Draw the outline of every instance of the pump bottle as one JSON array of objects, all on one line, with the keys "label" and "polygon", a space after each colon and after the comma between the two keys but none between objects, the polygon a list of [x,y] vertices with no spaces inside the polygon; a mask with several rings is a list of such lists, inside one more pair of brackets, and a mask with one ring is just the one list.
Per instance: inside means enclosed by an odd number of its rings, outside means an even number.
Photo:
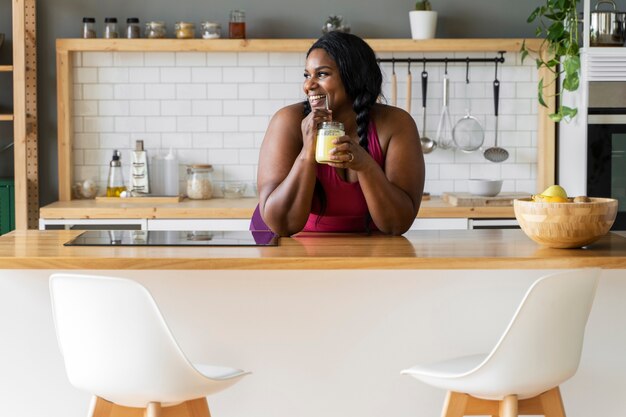
[{"label": "pump bottle", "polygon": [[110,163],[109,173],[107,183],[107,197],[120,197],[120,194],[124,191],[126,191],[126,187],[124,186],[124,182],[121,163],[120,158],[121,158],[121,154],[118,150],[114,150],[112,159]]}]

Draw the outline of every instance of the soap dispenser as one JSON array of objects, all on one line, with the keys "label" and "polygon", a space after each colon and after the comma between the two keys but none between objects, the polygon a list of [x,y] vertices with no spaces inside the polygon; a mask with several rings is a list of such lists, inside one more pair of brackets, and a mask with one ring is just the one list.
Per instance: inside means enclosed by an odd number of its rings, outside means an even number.
[{"label": "soap dispenser", "polygon": [[124,186],[124,182],[121,163],[120,158],[121,158],[121,154],[118,150],[114,150],[112,159],[110,163],[109,173],[107,183],[107,197],[120,197],[120,194],[124,191],[126,191],[126,187]]}]

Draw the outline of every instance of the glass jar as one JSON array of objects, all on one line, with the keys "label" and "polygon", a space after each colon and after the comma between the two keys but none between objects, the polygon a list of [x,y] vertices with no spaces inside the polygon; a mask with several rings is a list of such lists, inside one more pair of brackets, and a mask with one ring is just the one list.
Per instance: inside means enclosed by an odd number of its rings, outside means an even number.
[{"label": "glass jar", "polygon": [[175,25],[175,30],[176,38],[181,39],[193,39],[195,36],[195,24],[188,22],[177,22]]},{"label": "glass jar", "polygon": [[141,37],[141,29],[139,23],[139,19],[137,18],[127,18],[126,38],[131,39],[136,39]]},{"label": "glass jar", "polygon": [[84,17],[83,20],[83,28],[82,37],[86,39],[91,38],[96,38],[95,18],[91,17]]},{"label": "glass jar", "polygon": [[332,142],[337,138],[345,135],[345,132],[343,123],[335,121],[330,121],[328,122],[323,122],[318,125],[318,129],[316,143],[316,149],[315,158],[318,163],[324,163],[337,162],[330,159],[330,150],[337,146]]},{"label": "glass jar", "polygon": [[246,35],[245,12],[242,10],[233,10],[230,12],[229,31],[229,37],[233,39],[245,39]]},{"label": "glass jar", "polygon": [[203,39],[215,39],[221,37],[221,26],[219,23],[206,21],[201,23],[201,35]]},{"label": "glass jar", "polygon": [[165,38],[166,34],[166,24],[162,21],[153,21],[145,23],[145,37],[152,39]]},{"label": "glass jar", "polygon": [[211,165],[190,165],[187,169],[187,195],[189,199],[198,199],[200,200],[212,198],[213,193],[212,174],[213,169]]},{"label": "glass jar", "polygon": [[104,38],[108,39],[117,38],[119,37],[119,35],[117,25],[117,18],[111,17],[107,17],[106,19],[105,17]]}]

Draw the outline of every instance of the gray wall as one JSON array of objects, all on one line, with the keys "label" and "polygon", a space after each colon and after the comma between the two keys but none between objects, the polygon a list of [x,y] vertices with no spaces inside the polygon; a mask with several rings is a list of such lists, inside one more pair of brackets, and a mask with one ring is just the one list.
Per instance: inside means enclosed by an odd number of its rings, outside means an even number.
[{"label": "gray wall", "polygon": [[[105,16],[116,16],[120,22],[125,22],[126,17],[139,17],[141,21],[164,20],[171,29],[176,21],[194,21],[211,20],[221,22],[224,30],[227,25],[229,9],[240,8],[246,11],[248,38],[314,38],[320,36],[320,28],[329,14],[342,14],[352,28],[352,32],[363,37],[376,38],[410,38],[408,10],[412,9],[414,2],[405,0],[319,0],[314,2],[301,0],[245,0],[238,2],[219,0],[209,3],[198,0],[182,0],[175,2],[163,0],[109,0],[105,1],[87,0],[50,0],[38,2],[38,58],[40,203],[44,205],[56,200],[57,194],[56,109],[55,38],[78,37],[83,15],[96,17],[100,33]],[[534,37],[534,26],[526,24],[526,17],[544,0],[431,0],[439,15],[437,37],[446,38],[485,37]],[[0,32],[10,32],[10,0],[0,0]],[[0,78],[0,106],[7,106],[7,80]],[[0,176],[5,173],[9,157],[6,152],[0,158]],[[3,47],[0,53],[0,63],[10,62],[9,48]],[[0,147],[7,142],[7,133],[0,128]]]}]

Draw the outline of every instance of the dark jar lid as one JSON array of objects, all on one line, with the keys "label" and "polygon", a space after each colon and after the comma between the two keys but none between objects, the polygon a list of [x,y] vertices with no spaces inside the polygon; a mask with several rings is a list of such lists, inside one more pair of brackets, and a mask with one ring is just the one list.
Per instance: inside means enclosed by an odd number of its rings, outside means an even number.
[{"label": "dark jar lid", "polygon": [[83,19],[83,23],[95,23],[95,18],[91,17],[84,17]]},{"label": "dark jar lid", "polygon": [[117,18],[113,17],[108,17],[104,19],[105,23],[117,23]]},{"label": "dark jar lid", "polygon": [[127,23],[139,23],[139,18],[127,18]]}]

